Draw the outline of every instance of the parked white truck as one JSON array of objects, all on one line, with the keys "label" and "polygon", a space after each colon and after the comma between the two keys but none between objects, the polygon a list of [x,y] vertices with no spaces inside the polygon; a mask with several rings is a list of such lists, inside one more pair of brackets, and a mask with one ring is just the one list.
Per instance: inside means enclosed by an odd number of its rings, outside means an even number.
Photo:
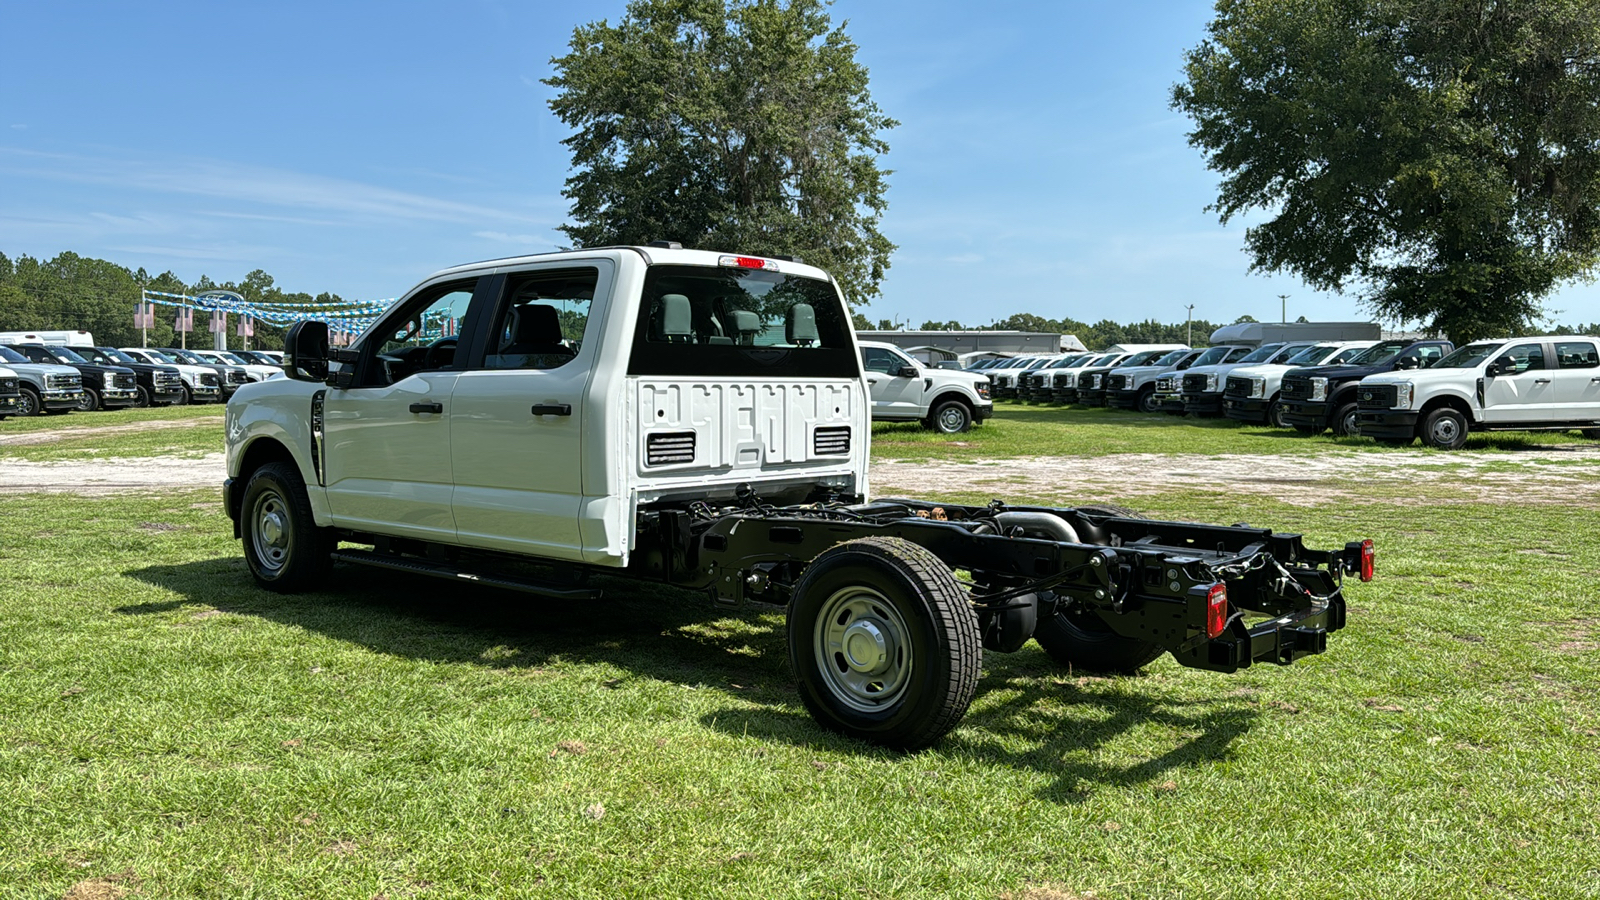
[{"label": "parked white truck", "polygon": [[858,340],[871,404],[871,419],[879,421],[917,421],[927,429],[946,434],[964,433],[973,423],[980,423],[993,415],[989,378],[983,374],[926,366],[913,359],[894,344]]},{"label": "parked white truck", "polygon": [[1014,651],[1033,636],[1062,665],[1129,672],[1170,651],[1183,666],[1231,672],[1259,661],[1285,664],[1325,650],[1328,635],[1346,622],[1342,575],[1372,576],[1371,541],[1320,552],[1265,528],[1149,521],[1110,507],[969,506],[908,499],[868,499],[869,394],[847,308],[828,274],[795,261],[687,250],[671,244],[572,251],[479,263],[441,271],[407,293],[347,350],[329,350],[325,323],[298,323],[286,334],[285,378],[245,385],[227,405],[225,504],[255,580],[276,591],[322,588],[332,560],[515,590],[580,605],[600,597],[591,574],[624,575],[706,592],[719,607],[758,601],[786,607],[788,652],[802,701],[821,725],[898,749],[924,747],[958,724],[976,690],[983,650]]}]

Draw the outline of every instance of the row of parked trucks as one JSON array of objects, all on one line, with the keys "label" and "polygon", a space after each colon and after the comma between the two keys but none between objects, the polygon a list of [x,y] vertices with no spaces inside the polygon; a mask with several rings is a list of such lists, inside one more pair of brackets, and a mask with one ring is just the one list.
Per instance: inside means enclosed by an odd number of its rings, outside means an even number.
[{"label": "row of parked trucks", "polygon": [[0,332],[0,418],[108,409],[226,401],[241,385],[282,376],[279,356],[245,351],[224,352],[175,348],[119,348],[97,345],[89,331],[35,331],[31,332]]},{"label": "row of parked trucks", "polygon": [[1441,339],[1286,340],[1256,344],[1222,343],[1205,348],[1124,346],[1101,352],[991,361],[976,370],[990,375],[994,398],[1100,406],[1179,415],[1224,416],[1244,422],[1291,428],[1306,434],[1365,435],[1388,444],[1405,445],[1416,439],[1438,449],[1458,449],[1471,432],[1505,430],[1582,430],[1587,437],[1600,438],[1600,338],[1568,335],[1487,340],[1460,347]]}]

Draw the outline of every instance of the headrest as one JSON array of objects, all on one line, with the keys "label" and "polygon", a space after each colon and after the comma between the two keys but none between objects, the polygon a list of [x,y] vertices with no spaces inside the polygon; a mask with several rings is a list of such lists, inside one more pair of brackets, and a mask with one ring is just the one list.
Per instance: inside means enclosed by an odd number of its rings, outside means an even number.
[{"label": "headrest", "polygon": [[654,308],[651,323],[651,338],[658,341],[677,342],[685,342],[692,339],[692,325],[691,306],[687,297],[680,294],[665,294],[658,299]]},{"label": "headrest", "polygon": [[746,310],[733,310],[731,315],[734,328],[742,337],[747,336],[752,337],[761,330],[759,317],[753,312]]},{"label": "headrest", "polygon": [[786,343],[798,346],[812,346],[818,343],[819,336],[816,324],[814,308],[810,304],[798,303],[788,309],[786,320]]},{"label": "headrest", "polygon": [[512,344],[559,344],[562,336],[557,312],[554,307],[543,304],[526,304],[513,308]]}]

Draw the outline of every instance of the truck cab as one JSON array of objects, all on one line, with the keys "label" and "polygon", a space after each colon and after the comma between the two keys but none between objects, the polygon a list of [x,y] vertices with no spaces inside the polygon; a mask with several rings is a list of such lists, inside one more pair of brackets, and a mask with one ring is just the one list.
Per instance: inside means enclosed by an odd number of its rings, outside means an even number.
[{"label": "truck cab", "polygon": [[1356,389],[1360,433],[1388,444],[1405,445],[1418,438],[1427,446],[1445,450],[1459,449],[1472,431],[1582,430],[1586,437],[1600,438],[1600,339],[1590,336],[1569,335],[1480,341],[1460,347],[1426,369],[1412,369],[1372,375],[1361,380]]},{"label": "truck cab", "polygon": [[1319,434],[1331,428],[1336,436],[1359,434],[1359,411],[1356,389],[1363,378],[1389,371],[1423,369],[1437,362],[1454,349],[1450,341],[1392,339],[1378,342],[1345,364],[1296,369],[1284,376],[1280,393],[1281,421],[1303,434]]}]

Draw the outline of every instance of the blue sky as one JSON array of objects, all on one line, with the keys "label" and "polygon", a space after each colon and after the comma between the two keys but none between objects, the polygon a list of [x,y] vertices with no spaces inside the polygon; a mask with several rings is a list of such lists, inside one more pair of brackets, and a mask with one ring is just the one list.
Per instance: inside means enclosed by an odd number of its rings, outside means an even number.
[{"label": "blue sky", "polygon": [[[66,249],[158,272],[231,281],[262,267],[287,291],[333,291],[353,300],[395,296],[435,269],[467,261],[555,249],[568,203],[559,195],[569,162],[542,83],[578,23],[620,16],[624,2],[158,3],[0,2],[9,40],[0,56],[0,252],[48,257]],[[1364,318],[1354,298],[1315,293],[1292,276],[1249,275],[1241,222],[1223,228],[1203,207],[1214,198],[1215,177],[1183,139],[1187,122],[1166,106],[1183,50],[1201,40],[1211,4],[1178,0],[1119,3],[838,0],[832,12],[858,43],[879,105],[903,124],[889,133],[890,208],[881,228],[899,246],[880,298],[864,311],[873,319],[986,321],[1016,312],[1098,319],[1181,321],[1190,302],[1197,317],[1228,322],[1243,314],[1274,321],[1287,293],[1289,318]],[[1547,307],[1563,322],[1600,320],[1600,288],[1578,284],[1552,297]]]}]

